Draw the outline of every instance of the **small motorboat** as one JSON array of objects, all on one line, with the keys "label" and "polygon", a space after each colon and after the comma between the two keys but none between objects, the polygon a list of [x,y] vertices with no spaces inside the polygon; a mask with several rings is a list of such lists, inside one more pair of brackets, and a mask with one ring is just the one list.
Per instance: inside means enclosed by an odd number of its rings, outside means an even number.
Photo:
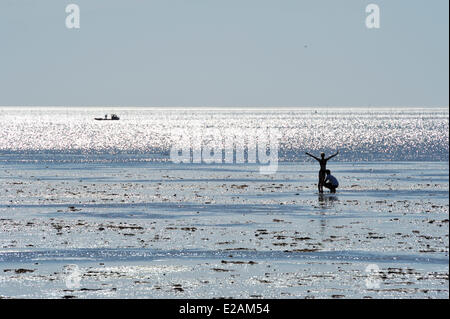
[{"label": "small motorboat", "polygon": [[106,114],[104,118],[96,118],[94,119],[99,121],[106,120],[118,120],[121,118],[115,114],[112,114],[110,118],[108,118],[108,114]]}]

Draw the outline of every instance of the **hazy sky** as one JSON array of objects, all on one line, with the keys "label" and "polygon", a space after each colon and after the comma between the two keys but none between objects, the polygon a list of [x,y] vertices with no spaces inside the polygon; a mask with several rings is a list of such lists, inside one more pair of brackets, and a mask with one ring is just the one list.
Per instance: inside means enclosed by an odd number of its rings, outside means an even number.
[{"label": "hazy sky", "polygon": [[[340,0],[68,0],[0,0],[0,105],[75,105],[191,106],[447,106],[449,102],[449,0],[443,0]],[[381,28],[377,30],[365,28],[365,7],[370,3],[379,4],[381,11]],[[71,3],[79,4],[81,11],[81,28],[69,30],[65,25],[65,6]]]}]

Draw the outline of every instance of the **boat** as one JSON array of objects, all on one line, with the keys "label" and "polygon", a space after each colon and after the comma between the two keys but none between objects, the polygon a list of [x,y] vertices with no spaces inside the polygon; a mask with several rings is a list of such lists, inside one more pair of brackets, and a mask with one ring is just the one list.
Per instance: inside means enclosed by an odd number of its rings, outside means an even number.
[{"label": "boat", "polygon": [[110,118],[108,118],[108,114],[106,114],[104,118],[96,118],[94,119],[99,121],[106,120],[118,120],[121,118],[115,114],[112,114]]}]

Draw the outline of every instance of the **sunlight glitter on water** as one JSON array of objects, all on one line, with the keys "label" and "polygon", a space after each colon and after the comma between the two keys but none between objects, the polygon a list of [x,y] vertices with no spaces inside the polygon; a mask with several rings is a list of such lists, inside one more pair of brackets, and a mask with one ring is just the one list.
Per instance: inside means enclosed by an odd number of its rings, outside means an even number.
[{"label": "sunlight glitter on water", "polygon": [[[304,151],[329,153],[338,149],[342,152],[337,160],[346,161],[380,160],[409,161],[448,161],[449,153],[449,113],[447,109],[439,108],[408,109],[404,108],[392,109],[341,108],[319,109],[229,109],[166,109],[144,108],[57,108],[43,107],[25,108],[3,107],[0,110],[0,157],[5,154],[20,156],[29,153],[52,154],[56,153],[67,154],[160,154],[162,160],[167,160],[171,144],[170,131],[179,128],[187,133],[194,127],[216,128],[223,134],[236,131],[248,132],[257,128],[276,128],[281,132],[279,156],[281,161],[304,161]],[[95,121],[94,117],[100,117],[115,112],[122,118],[118,121]],[[127,158],[132,161],[133,156]]]}]

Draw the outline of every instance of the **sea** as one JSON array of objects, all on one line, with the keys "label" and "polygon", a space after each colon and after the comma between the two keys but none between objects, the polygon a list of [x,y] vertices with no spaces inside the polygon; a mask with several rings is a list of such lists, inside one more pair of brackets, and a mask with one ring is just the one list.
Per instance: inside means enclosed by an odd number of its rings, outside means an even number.
[{"label": "sea", "polygon": [[[11,298],[448,298],[449,139],[449,108],[364,107],[250,108],[65,107],[56,107],[0,107],[0,297]],[[318,163],[304,152],[319,156],[322,151],[327,157],[340,152],[326,164],[340,184],[335,194],[317,192]],[[116,113],[121,119],[115,121],[95,120]]]}]

